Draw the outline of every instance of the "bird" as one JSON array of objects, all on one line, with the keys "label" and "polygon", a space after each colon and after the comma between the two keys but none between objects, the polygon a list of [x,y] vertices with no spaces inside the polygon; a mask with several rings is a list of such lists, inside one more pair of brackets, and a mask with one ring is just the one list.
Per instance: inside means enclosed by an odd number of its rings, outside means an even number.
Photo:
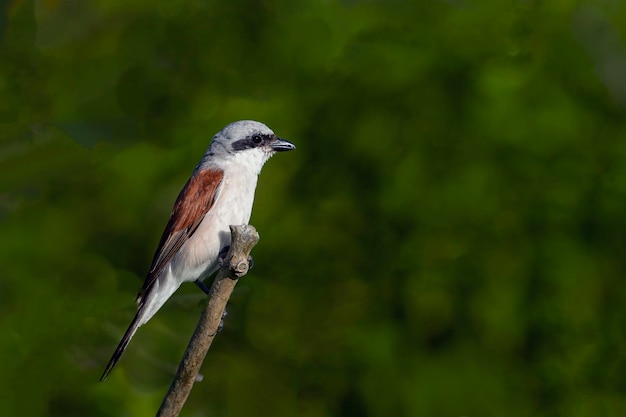
[{"label": "bird", "polygon": [[274,154],[295,149],[295,144],[279,137],[263,123],[250,120],[240,120],[227,125],[213,137],[205,153],[176,199],[172,211],[153,258],[152,263],[137,297],[137,312],[105,368],[99,381],[105,381],[139,328],[151,319],[183,282],[195,282],[206,291],[202,282],[219,268],[220,255],[227,251],[231,241],[230,225],[248,224],[250,218],[258,177],[263,166]]}]

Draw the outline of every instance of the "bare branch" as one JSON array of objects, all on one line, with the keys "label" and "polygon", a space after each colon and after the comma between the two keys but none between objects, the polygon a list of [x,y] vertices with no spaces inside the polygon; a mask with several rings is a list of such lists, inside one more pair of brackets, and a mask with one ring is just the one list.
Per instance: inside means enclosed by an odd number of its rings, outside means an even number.
[{"label": "bare branch", "polygon": [[232,238],[231,247],[225,259],[227,263],[219,271],[211,287],[208,305],[202,313],[196,328],[183,357],[172,384],[161,405],[156,417],[177,417],[187,399],[205,357],[217,332],[221,318],[238,278],[246,274],[249,268],[248,260],[250,252],[259,240],[259,236],[255,228],[249,224],[239,226],[230,226]]}]

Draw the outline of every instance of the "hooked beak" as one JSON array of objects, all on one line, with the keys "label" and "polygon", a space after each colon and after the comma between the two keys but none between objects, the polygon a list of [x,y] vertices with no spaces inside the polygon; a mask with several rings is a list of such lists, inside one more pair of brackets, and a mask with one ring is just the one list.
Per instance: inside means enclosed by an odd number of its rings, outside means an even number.
[{"label": "hooked beak", "polygon": [[280,138],[276,136],[274,141],[272,141],[271,146],[272,149],[277,152],[288,151],[292,150],[296,148],[294,144],[284,139]]}]

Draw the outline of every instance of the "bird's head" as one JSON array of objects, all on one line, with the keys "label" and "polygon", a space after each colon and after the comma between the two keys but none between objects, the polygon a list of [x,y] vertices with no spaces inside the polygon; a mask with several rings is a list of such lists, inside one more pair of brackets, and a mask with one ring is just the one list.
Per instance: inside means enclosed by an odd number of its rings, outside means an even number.
[{"label": "bird's head", "polygon": [[214,136],[210,146],[207,150],[203,163],[219,165],[223,163],[233,163],[245,166],[256,171],[260,171],[265,162],[277,152],[287,151],[295,149],[295,145],[288,141],[280,138],[268,127],[262,123],[249,120],[243,120],[229,124]]}]

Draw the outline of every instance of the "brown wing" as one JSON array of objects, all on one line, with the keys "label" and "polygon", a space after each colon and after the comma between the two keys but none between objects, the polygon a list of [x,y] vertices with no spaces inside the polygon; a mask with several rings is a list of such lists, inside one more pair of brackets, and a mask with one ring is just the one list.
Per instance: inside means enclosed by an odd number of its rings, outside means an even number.
[{"label": "brown wing", "polygon": [[188,181],[180,193],[174,205],[170,218],[161,238],[159,245],[152,262],[150,270],[139,293],[137,302],[141,303],[143,294],[151,287],[161,272],[172,259],[183,245],[194,233],[206,214],[213,205],[223,178],[223,171],[215,169],[208,169],[194,174]]}]

